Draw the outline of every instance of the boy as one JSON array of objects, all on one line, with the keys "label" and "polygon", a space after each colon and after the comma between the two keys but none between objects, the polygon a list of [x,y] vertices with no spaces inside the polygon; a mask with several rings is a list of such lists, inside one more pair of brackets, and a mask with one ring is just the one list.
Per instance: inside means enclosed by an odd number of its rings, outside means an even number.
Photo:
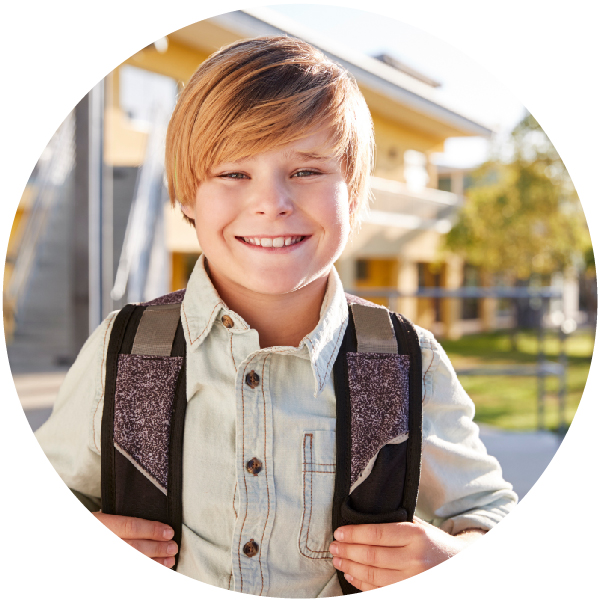
[{"label": "boy", "polygon": [[[459,384],[444,352],[429,333],[418,328],[423,368],[423,451],[417,515],[413,522],[343,526],[331,534],[332,495],[336,457],[335,443],[336,403],[331,373],[350,314],[334,265],[366,207],[373,152],[372,121],[363,98],[349,74],[306,43],[282,36],[241,41],[220,50],[202,64],[180,96],[169,126],[166,148],[166,169],[171,199],[194,226],[203,252],[191,276],[180,310],[187,350],[187,402],[183,456],[183,525],[181,547],[172,542],[173,530],[163,523],[95,512],[98,519],[129,544],[165,566],[172,567],[178,553],[178,571],[211,584],[246,593],[284,597],[324,597],[342,593],[335,568],[358,590],[369,590],[413,576],[455,554],[498,522],[517,501],[510,485],[503,481],[498,463],[487,455],[472,420],[475,408]],[[60,391],[52,417],[36,434],[46,453],[65,482],[88,504],[100,497],[101,427],[108,342],[115,317],[113,312],[88,340]],[[315,471],[308,496],[303,486],[308,438]]]}]

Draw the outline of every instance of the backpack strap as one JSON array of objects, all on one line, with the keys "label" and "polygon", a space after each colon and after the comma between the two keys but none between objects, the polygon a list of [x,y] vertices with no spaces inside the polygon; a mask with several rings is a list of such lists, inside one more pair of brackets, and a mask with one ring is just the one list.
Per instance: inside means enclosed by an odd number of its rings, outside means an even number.
[{"label": "backpack strap", "polygon": [[[336,442],[336,472],[332,521],[333,531],[341,525],[412,521],[416,505],[421,463],[422,422],[421,351],[417,334],[411,323],[403,317],[362,299],[347,295],[349,306],[349,321],[333,371],[337,413]],[[357,589],[346,581],[342,573],[337,571],[343,594],[358,593]]]},{"label": "backpack strap", "polygon": [[[416,331],[408,320],[375,304],[348,295],[349,321],[333,371],[336,400],[336,468],[332,524],[334,529],[346,524],[412,521],[416,505],[421,463],[422,424],[421,351]],[[127,305],[116,317],[108,347],[102,431],[102,512],[155,520],[168,524],[174,529],[174,540],[181,546],[183,435],[186,406],[186,347],[180,315],[183,290],[144,305]],[[342,593],[358,593],[356,589],[338,572]]]},{"label": "backpack strap", "polygon": [[186,386],[186,344],[180,317],[181,303],[160,301],[143,305],[126,305],[116,317],[108,347],[104,404],[102,420],[101,488],[103,512],[155,520],[168,524],[174,529],[174,541],[181,546],[182,516],[183,431],[187,403]]}]

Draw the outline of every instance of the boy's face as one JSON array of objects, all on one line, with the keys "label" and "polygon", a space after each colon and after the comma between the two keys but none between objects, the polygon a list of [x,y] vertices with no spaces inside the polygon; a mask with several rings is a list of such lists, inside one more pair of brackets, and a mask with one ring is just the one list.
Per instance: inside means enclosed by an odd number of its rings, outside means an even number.
[{"label": "boy's face", "polygon": [[211,276],[218,287],[227,286],[230,292],[252,292],[271,295],[292,292],[328,275],[334,262],[340,255],[349,237],[349,195],[341,164],[327,149],[328,130],[323,129],[303,139],[273,150],[234,162],[217,164],[212,168],[207,179],[198,187],[195,206],[183,208],[184,213],[195,220],[198,240],[209,264]]}]

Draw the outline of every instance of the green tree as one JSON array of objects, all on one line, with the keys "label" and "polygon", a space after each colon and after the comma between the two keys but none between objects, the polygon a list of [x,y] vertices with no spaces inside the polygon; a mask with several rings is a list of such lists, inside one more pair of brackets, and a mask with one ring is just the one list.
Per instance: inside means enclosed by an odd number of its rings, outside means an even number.
[{"label": "green tree", "polygon": [[503,160],[496,156],[479,167],[473,174],[473,184],[466,193],[466,203],[459,213],[457,222],[446,236],[444,247],[461,255],[469,262],[482,268],[485,272],[507,274],[512,279],[526,279],[534,275],[545,275],[565,269],[582,261],[583,252],[592,245],[581,206],[568,173],[558,153],[534,117],[528,113],[513,131],[509,144],[510,158]]}]

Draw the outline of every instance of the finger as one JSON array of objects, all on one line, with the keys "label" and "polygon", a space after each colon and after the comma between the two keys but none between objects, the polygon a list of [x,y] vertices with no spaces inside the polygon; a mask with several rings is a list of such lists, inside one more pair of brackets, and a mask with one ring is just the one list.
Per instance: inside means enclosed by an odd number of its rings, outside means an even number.
[{"label": "finger", "polygon": [[392,584],[407,578],[401,571],[385,569],[353,562],[351,560],[335,557],[333,560],[334,567],[360,581],[376,587],[379,587]]},{"label": "finger", "polygon": [[353,585],[353,586],[361,591],[370,591],[377,588],[377,587],[365,582],[363,582],[347,574],[343,575],[347,581]]},{"label": "finger", "polygon": [[433,529],[439,529],[432,525],[433,524],[427,522],[416,516],[414,516],[413,521],[414,524],[424,529],[430,528]]},{"label": "finger", "polygon": [[167,558],[156,558],[152,559],[154,560],[158,563],[166,567],[171,568],[174,566],[175,562],[175,558],[173,557],[169,557]]},{"label": "finger", "polygon": [[354,525],[348,525],[338,528],[334,533],[335,540],[347,543],[395,547],[406,546],[416,535],[424,530],[420,525],[408,522],[401,523],[368,524]]},{"label": "finger", "polygon": [[155,521],[151,521],[143,519],[118,515],[110,515],[102,513],[93,513],[96,517],[101,522],[120,538],[126,540],[142,539],[153,540],[168,540],[172,538],[174,534],[174,530],[168,525]]},{"label": "finger", "polygon": [[330,553],[336,556],[349,559],[357,563],[389,569],[394,569],[403,564],[407,556],[407,547],[391,547],[370,545],[352,544],[348,544],[340,542],[333,542],[329,549]]},{"label": "finger", "polygon": [[151,558],[166,558],[173,557],[178,551],[177,545],[174,541],[166,542],[158,542],[150,540],[124,540],[131,546],[143,554]]}]

